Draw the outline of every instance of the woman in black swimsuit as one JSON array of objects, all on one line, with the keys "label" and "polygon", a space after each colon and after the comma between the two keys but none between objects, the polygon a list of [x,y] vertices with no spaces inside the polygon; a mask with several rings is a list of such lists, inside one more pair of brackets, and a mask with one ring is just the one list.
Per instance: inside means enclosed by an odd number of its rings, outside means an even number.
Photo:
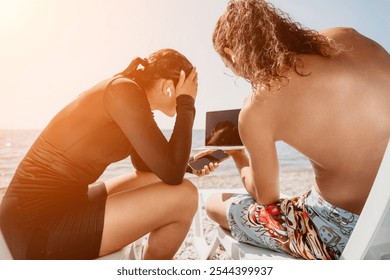
[{"label": "woman in black swimsuit", "polygon": [[[148,243],[144,249],[144,259],[171,259],[179,248],[188,231],[197,208],[197,192],[195,186],[184,178],[191,148],[192,130],[195,113],[194,103],[197,92],[197,73],[189,61],[181,54],[171,49],[164,49],[151,54],[148,59],[135,58],[125,71],[96,85],[82,94],[57,114],[39,136],[20,164],[5,194],[0,209],[0,226],[14,259],[93,259],[113,252],[150,232]],[[100,184],[89,185],[97,180],[109,164],[130,156],[136,171]],[[153,119],[153,110],[159,110],[169,116],[177,114],[173,134],[168,142]],[[203,175],[213,170],[211,166],[203,170]]]}]

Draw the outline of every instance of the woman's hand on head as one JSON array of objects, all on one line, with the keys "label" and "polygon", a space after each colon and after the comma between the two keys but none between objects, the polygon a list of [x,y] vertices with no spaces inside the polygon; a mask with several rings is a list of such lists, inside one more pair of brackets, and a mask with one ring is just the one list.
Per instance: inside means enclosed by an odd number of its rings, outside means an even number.
[{"label": "woman's hand on head", "polygon": [[195,67],[194,67],[188,77],[185,77],[185,72],[181,69],[180,76],[178,83],[176,87],[176,97],[177,97],[184,94],[188,95],[196,99],[197,93],[198,81],[198,77],[197,72]]}]

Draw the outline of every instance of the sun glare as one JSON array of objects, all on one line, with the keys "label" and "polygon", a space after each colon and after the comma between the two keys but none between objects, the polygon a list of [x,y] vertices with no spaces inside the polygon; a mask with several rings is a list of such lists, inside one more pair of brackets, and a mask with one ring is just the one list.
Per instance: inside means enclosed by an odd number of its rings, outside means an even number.
[{"label": "sun glare", "polygon": [[29,19],[33,8],[32,1],[20,0],[0,0],[0,33],[2,36],[7,35],[11,35],[17,32],[28,24]]}]

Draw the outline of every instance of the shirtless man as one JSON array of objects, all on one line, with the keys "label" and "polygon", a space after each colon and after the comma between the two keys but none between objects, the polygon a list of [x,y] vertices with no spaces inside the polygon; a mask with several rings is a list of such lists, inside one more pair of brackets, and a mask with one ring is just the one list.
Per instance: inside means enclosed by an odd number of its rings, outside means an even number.
[{"label": "shirtless man", "polygon": [[[218,20],[213,38],[215,48],[227,66],[237,75],[249,80],[253,87],[253,94],[246,101],[240,113],[239,124],[240,135],[249,155],[242,151],[236,151],[231,154],[238,168],[248,195],[219,194],[210,198],[207,207],[208,215],[224,228],[231,230],[233,236],[241,241],[289,253],[297,257],[309,259],[335,259],[339,258],[362,210],[373,183],[390,136],[390,54],[377,43],[350,28],[335,28],[319,32],[301,28],[299,24],[291,21],[287,15],[277,10],[271,5],[259,0],[230,1],[225,14]],[[311,191],[297,198],[280,199],[279,194],[278,160],[275,145],[275,141],[284,141],[309,158],[315,171],[316,184]]]}]

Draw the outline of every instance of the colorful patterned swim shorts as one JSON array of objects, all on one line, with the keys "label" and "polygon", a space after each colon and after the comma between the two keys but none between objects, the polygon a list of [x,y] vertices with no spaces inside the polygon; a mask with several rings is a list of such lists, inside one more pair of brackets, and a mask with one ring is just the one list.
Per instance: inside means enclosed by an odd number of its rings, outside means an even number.
[{"label": "colorful patterned swim shorts", "polygon": [[311,259],[338,259],[343,251],[348,240],[355,226],[359,216],[355,214],[332,205],[319,196],[314,188],[300,197],[288,198],[281,199],[276,203],[271,205],[265,206],[257,204],[251,196],[247,194],[238,194],[234,195],[228,200],[227,213],[228,221],[233,237],[239,241],[281,252],[286,252],[298,258]]}]

